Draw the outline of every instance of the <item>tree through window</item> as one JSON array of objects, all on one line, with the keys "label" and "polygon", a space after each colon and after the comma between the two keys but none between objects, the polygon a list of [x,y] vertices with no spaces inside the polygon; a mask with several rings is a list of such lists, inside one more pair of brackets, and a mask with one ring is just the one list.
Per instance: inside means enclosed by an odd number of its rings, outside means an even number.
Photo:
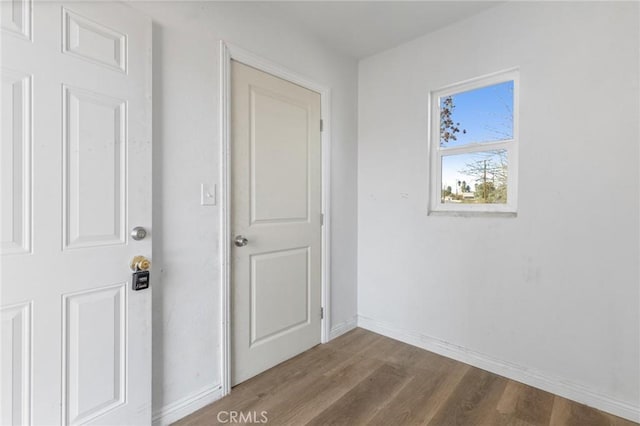
[{"label": "tree through window", "polygon": [[517,73],[512,71],[452,86],[432,93],[432,153],[432,190],[431,211],[496,211],[515,212],[515,162],[517,155],[516,120],[517,94]]}]

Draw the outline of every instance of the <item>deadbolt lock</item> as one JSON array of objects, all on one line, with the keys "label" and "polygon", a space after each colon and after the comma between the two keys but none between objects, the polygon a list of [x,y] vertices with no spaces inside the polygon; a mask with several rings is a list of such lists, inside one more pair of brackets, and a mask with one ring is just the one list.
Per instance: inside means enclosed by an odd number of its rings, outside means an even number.
[{"label": "deadbolt lock", "polygon": [[130,234],[133,240],[138,241],[142,240],[147,236],[147,232],[145,228],[140,226],[136,226],[136,227],[132,229],[131,234]]}]

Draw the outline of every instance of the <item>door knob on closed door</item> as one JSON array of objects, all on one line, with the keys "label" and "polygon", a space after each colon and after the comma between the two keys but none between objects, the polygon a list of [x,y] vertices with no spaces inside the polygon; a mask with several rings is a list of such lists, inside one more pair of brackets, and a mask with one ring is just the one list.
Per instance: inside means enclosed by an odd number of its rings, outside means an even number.
[{"label": "door knob on closed door", "polygon": [[234,240],[234,242],[235,246],[239,247],[243,247],[247,245],[248,243],[248,239],[245,237],[241,235],[237,235]]}]

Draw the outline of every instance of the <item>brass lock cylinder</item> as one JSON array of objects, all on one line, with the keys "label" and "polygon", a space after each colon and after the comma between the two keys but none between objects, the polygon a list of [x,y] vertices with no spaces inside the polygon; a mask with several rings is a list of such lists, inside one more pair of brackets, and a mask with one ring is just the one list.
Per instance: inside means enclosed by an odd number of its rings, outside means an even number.
[{"label": "brass lock cylinder", "polygon": [[151,264],[150,260],[143,256],[139,255],[133,258],[130,265],[132,271],[148,271],[150,268]]}]

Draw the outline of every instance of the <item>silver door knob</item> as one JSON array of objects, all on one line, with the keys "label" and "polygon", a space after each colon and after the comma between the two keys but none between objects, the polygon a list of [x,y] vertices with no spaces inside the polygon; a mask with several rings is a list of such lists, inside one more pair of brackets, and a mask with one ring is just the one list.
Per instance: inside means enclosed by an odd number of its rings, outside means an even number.
[{"label": "silver door knob", "polygon": [[245,237],[241,235],[237,235],[234,240],[234,242],[235,246],[239,247],[243,247],[247,245],[248,243],[248,239]]},{"label": "silver door knob", "polygon": [[131,232],[131,235],[132,239],[137,241],[142,240],[147,236],[147,231],[142,227],[138,226],[134,228],[133,228]]}]

